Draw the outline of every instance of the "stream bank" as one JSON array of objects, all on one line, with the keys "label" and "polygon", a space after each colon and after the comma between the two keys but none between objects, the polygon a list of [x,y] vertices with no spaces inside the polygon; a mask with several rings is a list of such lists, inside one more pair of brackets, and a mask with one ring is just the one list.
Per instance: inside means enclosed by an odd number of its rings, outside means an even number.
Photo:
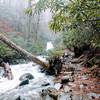
[{"label": "stream bank", "polygon": [[[14,79],[9,81],[10,80],[0,78],[0,100],[93,100],[99,100],[100,96],[100,88],[99,79],[95,78],[94,79],[82,74],[83,70],[87,70],[86,68],[82,69],[81,64],[73,64],[69,61],[73,59],[67,60],[69,59],[65,59],[68,61],[66,63],[62,65],[62,67],[61,71],[58,75],[54,76],[46,75],[45,73],[41,72],[41,68],[39,65],[32,63],[15,65],[11,66],[13,74],[14,74]],[[22,76],[27,73],[30,73],[33,77],[33,79],[29,80],[28,84],[20,85],[22,81],[18,79]],[[40,57],[40,59],[44,60],[44,61],[46,60]],[[90,89],[91,88],[93,89]],[[93,91],[94,90],[96,91]]]}]

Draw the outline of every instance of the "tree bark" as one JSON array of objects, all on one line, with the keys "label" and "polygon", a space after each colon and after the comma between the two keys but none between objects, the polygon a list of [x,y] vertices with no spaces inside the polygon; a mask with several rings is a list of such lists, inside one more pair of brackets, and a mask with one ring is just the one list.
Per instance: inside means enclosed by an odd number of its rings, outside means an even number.
[{"label": "tree bark", "polygon": [[18,52],[22,53],[24,55],[30,60],[44,67],[44,68],[48,68],[48,64],[45,63],[39,59],[35,56],[25,50],[19,46],[17,45],[6,37],[2,35],[0,35],[0,40],[10,47],[11,48],[17,51]]}]

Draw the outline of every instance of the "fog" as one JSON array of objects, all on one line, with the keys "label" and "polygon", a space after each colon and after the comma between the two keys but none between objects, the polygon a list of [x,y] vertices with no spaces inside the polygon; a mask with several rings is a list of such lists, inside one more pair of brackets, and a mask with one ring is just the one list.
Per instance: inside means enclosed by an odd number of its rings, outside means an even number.
[{"label": "fog", "polygon": [[[37,37],[39,33],[40,34],[44,34],[46,37],[46,35],[50,37],[51,37],[52,40],[54,36],[51,35],[53,35],[51,31],[50,31],[48,27],[48,22],[51,20],[52,16],[52,15],[49,9],[47,9],[44,13],[43,11],[40,15],[30,16],[26,14],[25,15],[25,10],[28,8],[29,4],[28,0],[0,0],[0,24],[1,22],[0,27],[0,32],[4,32],[8,33],[19,32],[25,35],[23,36],[26,37]],[[37,2],[37,0],[34,0],[31,2],[32,4]],[[33,11],[34,13],[34,10]],[[31,36],[28,36],[29,35]]]}]

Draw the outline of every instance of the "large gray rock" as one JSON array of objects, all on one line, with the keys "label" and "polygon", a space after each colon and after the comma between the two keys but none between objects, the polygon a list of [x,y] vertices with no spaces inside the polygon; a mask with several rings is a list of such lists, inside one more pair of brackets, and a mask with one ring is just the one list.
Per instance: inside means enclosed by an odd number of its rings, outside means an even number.
[{"label": "large gray rock", "polygon": [[28,85],[29,84],[29,80],[27,79],[25,80],[24,80],[18,85],[21,86]]},{"label": "large gray rock", "polygon": [[27,79],[30,80],[34,79],[34,76],[33,75],[29,73],[26,73],[22,75],[19,79],[21,81],[23,81]]}]

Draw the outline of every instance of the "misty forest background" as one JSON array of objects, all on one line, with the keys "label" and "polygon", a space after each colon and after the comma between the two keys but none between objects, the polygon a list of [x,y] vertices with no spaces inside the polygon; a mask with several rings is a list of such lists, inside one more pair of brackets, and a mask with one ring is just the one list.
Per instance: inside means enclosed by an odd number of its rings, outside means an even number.
[{"label": "misty forest background", "polygon": [[[31,53],[35,54],[36,55],[45,55],[47,54],[46,49],[46,45],[48,41],[52,42],[55,48],[52,52],[53,53],[60,54],[64,48],[68,48],[72,49],[75,47],[81,48],[84,44],[90,46],[94,48],[100,47],[100,6],[99,4],[100,0],[38,0],[40,1],[34,0],[0,0],[0,34],[4,34],[6,36],[14,42]],[[0,61],[5,60],[5,61],[9,60],[10,63],[19,63],[21,58],[25,58],[24,56],[9,48],[3,43],[0,40]]]},{"label": "misty forest background", "polygon": [[[51,15],[50,10],[46,10],[45,12],[41,12],[40,14],[36,14],[31,16],[26,13],[28,8],[31,4],[31,2],[27,0],[19,0],[21,1],[13,0],[0,0],[0,33],[4,34],[5,35],[17,44],[28,51],[37,55],[44,54],[46,49],[46,43],[49,41],[54,41],[55,37],[49,29],[48,26],[48,22],[50,21],[51,17]],[[22,57],[23,59],[22,54],[20,57],[20,54],[15,51],[13,51],[9,48],[3,43],[0,40],[0,55],[1,61],[6,58],[10,59],[9,58],[13,60],[13,62],[16,62],[16,59],[14,61],[14,58],[20,58]]]}]

